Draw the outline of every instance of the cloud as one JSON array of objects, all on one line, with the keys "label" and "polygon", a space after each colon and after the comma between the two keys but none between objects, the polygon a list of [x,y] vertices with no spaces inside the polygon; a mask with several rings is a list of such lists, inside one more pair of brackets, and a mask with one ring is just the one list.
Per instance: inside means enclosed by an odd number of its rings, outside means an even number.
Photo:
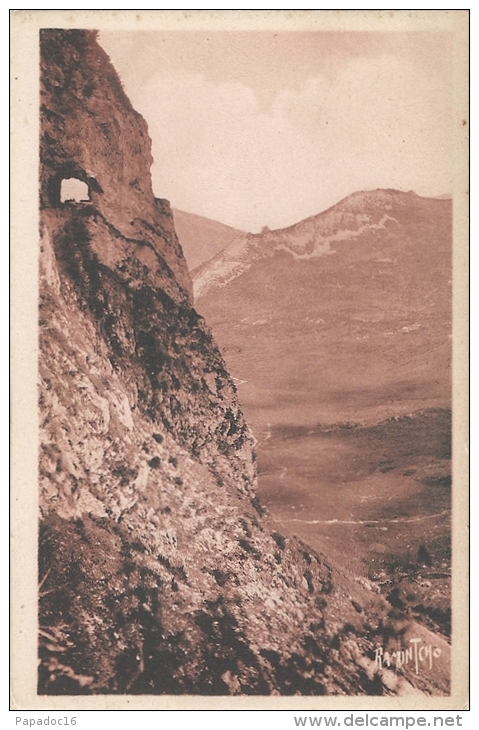
[{"label": "cloud", "polygon": [[146,118],[153,141],[153,182],[156,194],[170,199],[174,206],[211,217],[241,228],[258,231],[262,226],[282,227],[319,212],[354,190],[382,187],[413,189],[420,194],[435,194],[451,190],[450,130],[450,89],[447,75],[425,64],[421,66],[407,58],[384,54],[374,58],[353,57],[327,74],[311,76],[298,86],[277,91],[269,106],[260,103],[252,86],[236,81],[217,82],[200,74],[166,66],[127,91],[134,105]]}]

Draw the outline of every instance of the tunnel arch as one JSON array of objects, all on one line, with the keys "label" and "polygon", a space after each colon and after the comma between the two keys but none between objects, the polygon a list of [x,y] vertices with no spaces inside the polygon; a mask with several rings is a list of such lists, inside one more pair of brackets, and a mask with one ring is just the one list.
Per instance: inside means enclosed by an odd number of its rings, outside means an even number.
[{"label": "tunnel arch", "polygon": [[68,178],[62,178],[60,186],[60,203],[71,202],[85,202],[90,201],[90,195],[89,188],[87,183],[75,177]]},{"label": "tunnel arch", "polygon": [[103,192],[95,178],[89,175],[81,167],[74,163],[69,163],[62,166],[50,179],[48,185],[48,198],[50,206],[55,207],[59,207],[63,205],[67,202],[89,202],[92,198],[92,194]]}]

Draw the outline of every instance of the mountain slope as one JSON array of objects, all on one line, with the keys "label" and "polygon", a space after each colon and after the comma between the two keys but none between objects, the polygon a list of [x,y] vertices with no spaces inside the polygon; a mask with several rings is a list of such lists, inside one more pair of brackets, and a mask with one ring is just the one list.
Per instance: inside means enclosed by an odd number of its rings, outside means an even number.
[{"label": "mountain slope", "polygon": [[[299,396],[307,414],[306,421],[366,418],[372,397],[375,409],[383,403],[383,417],[409,411],[416,394],[407,403],[406,392],[422,388],[423,404],[447,406],[450,402],[451,263],[451,201],[424,199],[414,194],[389,190],[355,193],[323,213],[283,230],[249,234],[239,243],[232,245],[194,272],[194,289],[197,308],[207,319],[226,354],[230,367],[237,379],[264,385],[260,401],[264,413],[279,401],[276,386],[293,395],[295,405]],[[257,402],[258,393],[250,392],[246,384],[241,390],[242,403]],[[245,343],[257,339],[256,346],[246,353]],[[297,363],[298,345],[303,348],[300,369]],[[303,390],[305,381],[310,383],[315,395]],[[270,377],[271,366],[278,377]]]},{"label": "mountain slope", "polygon": [[282,230],[246,236],[194,272],[195,304],[211,326],[237,384],[242,407],[258,441],[259,495],[283,529],[348,565],[358,574],[375,581],[392,601],[398,592],[415,615],[444,635],[450,633],[451,405],[451,200],[428,199],[391,189],[355,193],[325,212]]},{"label": "mountain slope", "polygon": [[204,217],[173,208],[173,213],[175,229],[190,271],[192,271],[223,249],[230,245],[245,234],[243,232],[221,223]]}]

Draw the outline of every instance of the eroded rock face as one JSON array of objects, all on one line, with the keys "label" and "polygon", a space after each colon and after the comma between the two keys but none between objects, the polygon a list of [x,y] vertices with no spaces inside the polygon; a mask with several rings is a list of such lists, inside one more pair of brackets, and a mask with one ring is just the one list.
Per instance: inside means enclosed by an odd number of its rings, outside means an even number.
[{"label": "eroded rock face", "polygon": [[[368,586],[345,582],[326,561],[295,539],[279,535],[257,500],[252,437],[238,405],[235,389],[205,321],[191,307],[189,278],[167,202],[154,200],[150,179],[151,151],[145,122],[134,112],[105,53],[97,45],[93,31],[44,30],[41,35],[42,79],[41,113],[40,490],[40,693],[340,694],[397,693],[406,685],[411,691],[431,691],[427,678],[409,682],[386,671],[378,673],[373,661],[375,643],[389,630],[383,603]],[[61,201],[61,179],[78,178],[89,186],[82,201]],[[447,674],[436,673],[435,691],[447,691]]]},{"label": "eroded rock face", "polygon": [[[145,121],[134,111],[106,54],[94,43],[95,33],[73,30],[63,33],[43,29],[41,33],[42,60],[41,95],[42,130],[41,135],[41,203],[43,208],[59,208],[62,179],[78,178],[88,184],[91,201],[97,212],[108,223],[112,236],[118,233],[127,240],[143,241],[145,246],[160,254],[166,266],[171,267],[175,277],[176,299],[182,290],[189,290],[190,284],[181,250],[176,237],[168,204],[155,199],[152,192],[150,170],[152,161],[151,146]],[[161,241],[161,248],[156,250],[157,241]]]}]

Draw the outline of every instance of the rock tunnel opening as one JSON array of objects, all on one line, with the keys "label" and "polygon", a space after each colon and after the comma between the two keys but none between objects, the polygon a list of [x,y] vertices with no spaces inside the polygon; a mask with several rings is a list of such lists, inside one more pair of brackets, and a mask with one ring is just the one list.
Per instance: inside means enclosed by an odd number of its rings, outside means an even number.
[{"label": "rock tunnel opening", "polygon": [[43,196],[44,204],[53,207],[59,207],[67,203],[86,203],[94,200],[94,195],[103,193],[102,188],[94,177],[86,172],[82,167],[74,163],[69,163],[63,165],[48,179]]},{"label": "rock tunnel opening", "polygon": [[79,203],[90,201],[90,191],[87,183],[75,177],[71,177],[67,178],[62,178],[60,185],[60,203],[73,202]]}]

